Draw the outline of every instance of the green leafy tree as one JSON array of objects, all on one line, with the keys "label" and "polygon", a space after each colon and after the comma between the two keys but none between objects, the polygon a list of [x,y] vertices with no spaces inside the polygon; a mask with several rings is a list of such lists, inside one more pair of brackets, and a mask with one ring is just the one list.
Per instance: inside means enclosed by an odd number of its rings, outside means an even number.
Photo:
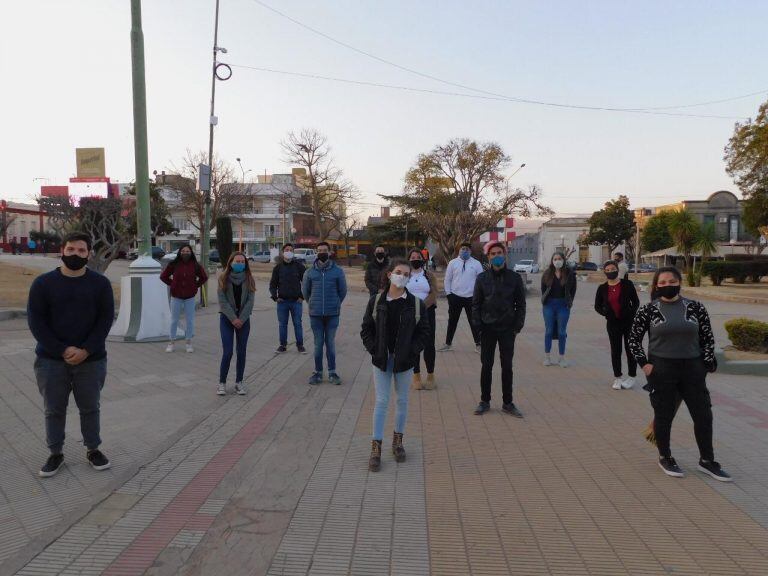
[{"label": "green leafy tree", "polygon": [[413,216],[408,214],[393,216],[383,223],[366,227],[366,232],[372,244],[383,244],[389,247],[390,254],[394,255],[405,256],[408,249],[413,246],[423,246],[427,239],[419,220]]},{"label": "green leafy tree", "polygon": [[216,243],[219,254],[221,265],[225,266],[229,259],[229,258],[233,251],[233,240],[232,223],[230,217],[221,217],[216,220]]},{"label": "green leafy tree", "polygon": [[742,123],[736,123],[733,134],[725,148],[726,171],[731,176],[745,197],[762,188],[768,183],[768,102],[764,102],[759,108],[757,116]]},{"label": "green leafy tree", "polygon": [[684,209],[670,213],[669,231],[678,251],[683,254],[685,261],[685,268],[686,272],[691,271],[691,255],[699,239],[701,232],[701,227],[699,223],[690,211]]},{"label": "green leafy tree", "polygon": [[[151,180],[149,184],[150,200],[150,229],[153,240],[157,237],[179,231],[173,225],[169,208],[159,191],[161,187]],[[138,233],[137,228],[137,223],[136,204],[135,200],[127,211],[127,224],[129,233],[135,237]],[[127,196],[135,199],[136,195],[136,191],[135,184],[131,184],[126,191]]]},{"label": "green leafy tree", "polygon": [[415,163],[406,173],[403,194],[382,197],[417,218],[426,235],[437,243],[444,257],[456,254],[461,243],[475,238],[484,232],[496,228],[498,220],[511,215],[528,216],[532,214],[547,215],[553,212],[541,203],[541,189],[535,185],[524,189],[511,187],[505,174],[511,159],[496,142],[479,143],[468,139],[452,139],[445,144],[436,146],[428,153],[419,155]]},{"label": "green leafy tree", "polygon": [[745,228],[749,234],[758,239],[756,246],[757,252],[762,253],[766,246],[758,240],[762,235],[768,242],[768,185],[757,188],[744,200],[742,214],[742,220]]},{"label": "green leafy tree", "polygon": [[700,251],[703,261],[711,257],[713,253],[717,252],[718,247],[717,240],[717,235],[715,229],[714,223],[710,223],[700,227],[699,234],[694,246],[695,250]]},{"label": "green leafy tree", "polygon": [[654,252],[668,248],[674,245],[674,241],[671,236],[669,230],[669,226],[672,212],[664,211],[649,218],[641,232],[641,244],[643,252],[648,253]]},{"label": "green leafy tree", "polygon": [[624,242],[631,243],[635,233],[634,215],[630,209],[628,197],[622,195],[617,199],[606,202],[603,209],[594,212],[588,221],[590,227],[585,240],[587,244],[594,244],[607,245],[611,252]]}]

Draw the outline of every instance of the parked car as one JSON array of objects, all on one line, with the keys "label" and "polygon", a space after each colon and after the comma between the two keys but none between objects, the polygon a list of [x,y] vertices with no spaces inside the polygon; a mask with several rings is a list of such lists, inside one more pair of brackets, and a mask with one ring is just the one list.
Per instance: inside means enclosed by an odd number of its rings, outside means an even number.
[{"label": "parked car", "polygon": [[298,261],[302,262],[305,266],[309,266],[313,265],[316,259],[316,250],[311,248],[294,248],[294,258]]},{"label": "parked car", "polygon": [[648,263],[642,263],[644,264],[640,264],[639,269],[638,267],[639,272],[655,272],[658,268],[656,265]]},{"label": "parked car", "polygon": [[248,256],[248,260],[253,262],[264,263],[269,263],[272,261],[271,252],[269,251],[258,251],[253,253]]},{"label": "parked car", "polygon": [[[157,246],[151,246],[151,253],[153,259],[160,260],[167,254],[161,247]],[[130,260],[134,260],[138,258],[138,248],[133,248],[127,252],[126,257]]]},{"label": "parked car", "polygon": [[576,264],[575,269],[583,271],[598,271],[599,268],[597,264],[593,262],[580,262]]},{"label": "parked car", "polygon": [[539,266],[532,260],[521,260],[516,264],[514,266],[514,271],[519,273],[524,272],[528,274],[539,273]]}]

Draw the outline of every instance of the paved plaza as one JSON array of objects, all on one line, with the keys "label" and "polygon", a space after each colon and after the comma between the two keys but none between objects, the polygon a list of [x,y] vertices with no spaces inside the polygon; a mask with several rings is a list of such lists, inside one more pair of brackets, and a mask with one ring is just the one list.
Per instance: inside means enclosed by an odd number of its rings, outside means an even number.
[{"label": "paved plaza", "polygon": [[[631,391],[612,391],[608,341],[602,320],[592,310],[595,285],[581,282],[569,328],[570,368],[542,367],[543,323],[537,290],[530,291],[527,324],[516,345],[514,399],[526,417],[520,420],[501,414],[499,374],[495,378],[491,413],[481,417],[471,414],[479,396],[480,361],[463,318],[451,352],[438,354],[436,391],[412,391],[405,441],[408,461],[398,465],[386,449],[380,473],[367,472],[374,395],[370,360],[358,335],[367,295],[357,289],[345,300],[337,342],[338,369],[344,385],[308,387],[313,356],[298,354],[292,345],[286,354],[276,355],[276,317],[264,283],[260,283],[248,352],[248,396],[215,396],[220,348],[216,306],[199,311],[195,354],[165,354],[163,344],[108,343],[109,373],[102,397],[103,450],[114,462],[111,471],[95,472],[86,463],[74,401],[70,406],[64,468],[55,478],[38,479],[37,471],[46,458],[42,406],[33,375],[33,340],[23,319],[0,322],[0,574],[67,575],[418,575],[768,575],[768,378],[714,374],[709,380],[714,405],[716,455],[736,481],[724,485],[696,472],[697,453],[690,418],[683,408],[673,426],[673,451],[688,477],[678,480],[666,477],[656,465],[656,450],[641,435],[651,416],[647,395],[639,386]],[[707,301],[719,345],[727,343],[722,322],[737,315],[768,320],[768,306]],[[448,305],[439,301],[437,345],[444,339]],[[388,449],[393,413],[391,409],[384,444]]]}]

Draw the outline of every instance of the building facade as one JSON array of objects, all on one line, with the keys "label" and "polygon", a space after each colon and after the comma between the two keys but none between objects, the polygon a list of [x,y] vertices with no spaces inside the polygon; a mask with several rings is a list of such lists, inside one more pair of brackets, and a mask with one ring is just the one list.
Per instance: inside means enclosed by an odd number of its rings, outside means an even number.
[{"label": "building facade", "polygon": [[534,233],[525,233],[517,236],[508,243],[508,259],[510,264],[514,265],[523,260],[532,260],[538,263],[539,253],[539,232]]},{"label": "building facade", "polygon": [[5,252],[11,252],[13,244],[22,251],[26,251],[31,232],[43,232],[48,231],[48,219],[45,212],[41,210],[37,204],[28,204],[2,200],[0,204],[0,225],[3,231],[0,241],[0,247]]},{"label": "building facade", "polygon": [[[571,217],[556,217],[544,222],[539,230],[538,247],[538,264],[542,270],[549,265],[552,255],[557,251],[563,252],[568,262],[574,264],[580,262],[593,262],[600,265],[611,256],[607,245],[585,245],[582,238],[589,232],[588,215]],[[622,246],[616,250],[625,252]]]}]

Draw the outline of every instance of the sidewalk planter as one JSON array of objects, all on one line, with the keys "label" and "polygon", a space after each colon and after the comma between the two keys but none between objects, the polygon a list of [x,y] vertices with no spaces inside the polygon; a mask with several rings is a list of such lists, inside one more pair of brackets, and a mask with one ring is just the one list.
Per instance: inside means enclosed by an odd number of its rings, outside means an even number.
[{"label": "sidewalk planter", "polygon": [[768,323],[746,318],[736,318],[726,322],[724,326],[728,334],[729,338],[737,350],[748,352],[755,352],[763,354],[768,353]]},{"label": "sidewalk planter", "polygon": [[717,373],[726,374],[737,375],[760,376],[768,378],[768,354],[755,354],[756,357],[766,358],[764,359],[754,359],[736,360],[727,358],[727,351],[720,349],[716,349],[716,357],[718,364],[718,368]]}]

